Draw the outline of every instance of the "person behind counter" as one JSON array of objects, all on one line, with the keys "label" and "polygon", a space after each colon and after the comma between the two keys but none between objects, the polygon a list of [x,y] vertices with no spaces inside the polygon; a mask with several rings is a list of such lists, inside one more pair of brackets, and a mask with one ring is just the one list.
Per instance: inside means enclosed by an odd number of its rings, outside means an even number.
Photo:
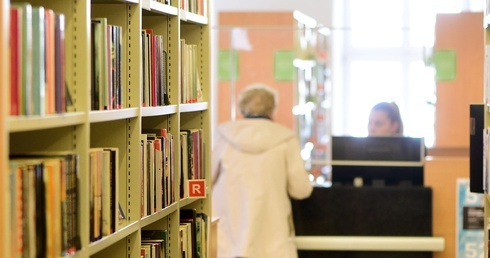
[{"label": "person behind counter", "polygon": [[239,109],[244,118],[239,120],[226,122],[218,126],[212,156],[212,211],[213,217],[219,217],[218,236],[218,257],[222,258],[253,257],[271,257],[294,258],[298,256],[294,240],[294,231],[290,199],[303,199],[309,197],[313,189],[308,177],[303,160],[300,155],[299,141],[294,131],[275,122],[271,119],[276,106],[276,95],[274,91],[265,85],[253,85],[248,87],[241,93],[239,101]]},{"label": "person behind counter", "polygon": [[395,102],[380,102],[372,107],[369,117],[368,128],[368,136],[403,136],[403,124],[398,106]]}]

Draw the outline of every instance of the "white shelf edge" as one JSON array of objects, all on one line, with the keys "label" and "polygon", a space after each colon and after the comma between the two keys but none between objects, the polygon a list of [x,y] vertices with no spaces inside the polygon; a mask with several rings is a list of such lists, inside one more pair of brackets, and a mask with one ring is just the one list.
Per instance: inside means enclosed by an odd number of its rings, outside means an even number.
[{"label": "white shelf edge", "polygon": [[92,123],[99,122],[103,122],[119,120],[130,118],[133,118],[138,116],[138,108],[129,108],[125,109],[112,110],[96,111],[91,111],[89,114],[89,121]]},{"label": "white shelf edge", "polygon": [[180,19],[183,21],[199,24],[206,25],[208,24],[208,18],[205,16],[200,15],[186,11],[181,9],[180,11],[181,13]]},{"label": "white shelf edge", "polygon": [[41,116],[10,116],[8,119],[8,129],[10,133],[14,132],[18,132],[34,130],[50,129],[53,128],[67,126],[76,125],[84,123],[85,119],[85,114],[82,112],[68,112],[70,113],[57,114]]},{"label": "white shelf edge", "polygon": [[158,221],[172,213],[178,210],[177,203],[173,203],[167,207],[155,213],[143,218],[140,220],[140,224],[142,228],[147,226],[157,221]]},{"label": "white shelf edge", "polygon": [[443,237],[435,237],[385,236],[320,236],[295,236],[295,242],[299,250],[329,250],[352,251],[444,251],[445,241]]},{"label": "white shelf edge", "polygon": [[201,102],[197,103],[185,104],[180,104],[179,108],[180,110],[180,112],[191,112],[207,110],[208,108],[208,102]]},{"label": "white shelf edge", "polygon": [[148,11],[156,12],[169,15],[176,16],[178,15],[178,9],[175,7],[161,3],[150,0],[150,10]]},{"label": "white shelf edge", "polygon": [[142,117],[158,116],[162,115],[166,115],[175,114],[177,111],[177,106],[175,105],[168,105],[170,106],[151,107],[142,107]]},{"label": "white shelf edge", "polygon": [[407,162],[401,161],[372,161],[368,160],[362,161],[361,160],[357,161],[358,160],[344,161],[334,160],[330,163],[333,165],[356,166],[393,166],[414,167],[419,167],[424,165],[424,161],[405,161]]},{"label": "white shelf edge", "polygon": [[103,250],[112,245],[125,238],[131,234],[138,231],[140,227],[139,221],[135,222],[134,222],[123,228],[122,228],[114,233],[104,237],[101,239],[97,241],[90,243],[88,247],[89,251],[89,255],[93,255]]},{"label": "white shelf edge", "polygon": [[181,208],[193,203],[197,201],[199,201],[205,199],[210,196],[206,196],[208,197],[193,198],[185,197],[184,198],[179,200],[179,207]]}]

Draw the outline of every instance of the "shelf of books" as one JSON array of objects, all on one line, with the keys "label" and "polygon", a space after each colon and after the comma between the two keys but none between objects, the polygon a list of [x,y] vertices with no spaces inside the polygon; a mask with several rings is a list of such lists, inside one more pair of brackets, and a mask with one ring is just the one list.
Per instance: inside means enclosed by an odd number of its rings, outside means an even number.
[{"label": "shelf of books", "polygon": [[0,60],[0,76],[10,86],[1,88],[0,162],[4,167],[3,190],[0,196],[0,206],[9,208],[0,211],[0,225],[5,227],[0,239],[0,253],[2,257],[146,257],[209,257],[208,239],[210,234],[210,189],[209,176],[211,139],[210,134],[210,34],[207,13],[208,0],[91,0],[0,0]]},{"label": "shelf of books", "polygon": [[483,189],[485,198],[484,198],[484,217],[483,221],[484,229],[484,240],[483,238],[484,257],[489,257],[490,253],[490,202],[489,182],[490,176],[489,152],[490,142],[489,132],[490,128],[490,22],[489,18],[490,10],[490,1],[486,0],[484,3],[484,17],[483,21],[484,33],[484,84],[483,86],[485,110],[484,115],[484,134],[483,138],[484,140],[483,147],[484,145],[483,156],[484,154],[483,163]]},{"label": "shelf of books", "polygon": [[[9,17],[8,19],[9,6],[9,2],[2,1],[0,4],[0,58],[0,77],[4,80],[10,81],[9,65],[9,59],[3,57],[8,56],[9,40]],[[8,87],[0,87],[0,138],[0,161],[1,171],[8,171],[8,130],[6,120],[8,116],[9,105],[7,101]],[[10,234],[1,234],[0,239],[0,256],[5,257],[9,257],[10,251],[9,239],[11,238]],[[0,192],[0,207],[11,207],[9,196],[9,191],[4,190]],[[0,227],[5,229],[9,226],[10,218],[10,212],[0,212]],[[1,189],[9,189],[9,182],[6,176],[3,176],[0,184]]]}]

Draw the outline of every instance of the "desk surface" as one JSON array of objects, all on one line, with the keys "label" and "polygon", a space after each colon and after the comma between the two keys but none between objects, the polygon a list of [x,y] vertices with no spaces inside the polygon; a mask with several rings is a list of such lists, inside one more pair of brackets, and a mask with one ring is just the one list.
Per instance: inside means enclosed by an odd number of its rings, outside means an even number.
[{"label": "desk surface", "polygon": [[295,241],[298,249],[312,251],[323,250],[330,251],[334,250],[341,251],[404,251],[402,252],[412,251],[416,252],[423,251],[443,251],[445,246],[444,238],[440,237],[397,237],[389,236],[383,237],[379,236],[375,237],[367,236],[296,236]]}]

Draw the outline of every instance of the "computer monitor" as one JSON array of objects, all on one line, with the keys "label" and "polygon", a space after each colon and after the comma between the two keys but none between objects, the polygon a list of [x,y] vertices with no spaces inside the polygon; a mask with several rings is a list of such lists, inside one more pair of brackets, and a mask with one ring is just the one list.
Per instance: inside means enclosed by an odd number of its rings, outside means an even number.
[{"label": "computer monitor", "polygon": [[425,147],[423,138],[405,137],[364,137],[342,136],[332,136],[332,185],[354,185],[354,182],[362,182],[362,186],[423,186],[423,175],[425,155]]}]

